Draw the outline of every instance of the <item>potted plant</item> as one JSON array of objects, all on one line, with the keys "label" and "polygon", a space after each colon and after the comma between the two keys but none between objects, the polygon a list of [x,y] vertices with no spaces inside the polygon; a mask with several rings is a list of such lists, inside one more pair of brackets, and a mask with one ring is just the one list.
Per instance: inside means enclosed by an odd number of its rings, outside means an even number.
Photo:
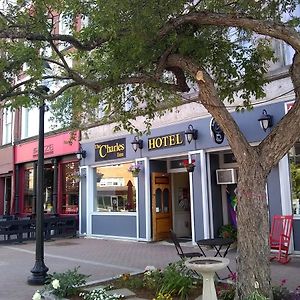
[{"label": "potted plant", "polygon": [[219,236],[223,238],[229,238],[234,240],[235,242],[237,239],[237,230],[233,225],[229,224],[228,224],[220,227],[219,232]]},{"label": "potted plant", "polygon": [[188,172],[193,172],[195,167],[195,160],[192,160],[190,163],[188,160],[184,160],[183,162],[183,166],[185,167]]},{"label": "potted plant", "polygon": [[128,171],[132,173],[133,177],[137,177],[142,168],[142,164],[140,163],[133,163],[129,166]]}]

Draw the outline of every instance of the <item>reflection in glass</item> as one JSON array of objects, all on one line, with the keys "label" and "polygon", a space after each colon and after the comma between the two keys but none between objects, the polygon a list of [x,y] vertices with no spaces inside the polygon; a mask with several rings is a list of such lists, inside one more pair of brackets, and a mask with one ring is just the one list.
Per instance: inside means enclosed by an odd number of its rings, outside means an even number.
[{"label": "reflection in glass", "polygon": [[44,211],[48,213],[53,213],[53,186],[54,182],[53,180],[54,170],[52,166],[53,165],[46,165],[44,171]]},{"label": "reflection in glass", "polygon": [[161,212],[162,202],[162,191],[159,187],[158,190],[157,188],[155,193],[156,203],[156,212]]},{"label": "reflection in glass", "polygon": [[135,182],[131,172],[127,171],[131,163],[126,163],[112,166],[108,166],[100,167],[95,168],[94,186],[95,194],[94,207],[94,211],[99,212],[136,212],[136,193]]},{"label": "reflection in glass", "polygon": [[169,212],[169,189],[165,188],[163,192],[163,210],[165,213]]},{"label": "reflection in glass", "polygon": [[62,212],[68,214],[77,214],[78,212],[79,194],[79,180],[78,176],[79,172],[79,163],[77,162],[71,162],[62,165],[63,178],[62,197],[63,195],[62,202]]},{"label": "reflection in glass", "polygon": [[25,171],[25,182],[24,201],[24,212],[27,213],[32,213],[33,204],[34,192],[34,173],[33,169],[28,169],[26,170]]}]

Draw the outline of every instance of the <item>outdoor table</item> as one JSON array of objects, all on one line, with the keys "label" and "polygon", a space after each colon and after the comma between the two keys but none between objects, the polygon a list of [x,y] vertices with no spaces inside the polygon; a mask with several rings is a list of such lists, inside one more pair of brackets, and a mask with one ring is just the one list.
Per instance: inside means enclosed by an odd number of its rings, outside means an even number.
[{"label": "outdoor table", "polygon": [[[214,257],[218,257],[217,256],[225,258],[231,245],[234,241],[233,239],[227,238],[213,238],[211,239],[204,239],[196,241],[197,244],[200,250],[204,257],[206,257],[207,256],[204,250],[204,247],[202,246],[208,246],[212,247],[215,251],[215,253]],[[233,274],[233,273],[231,269],[230,269],[228,265],[227,268],[229,271],[232,276]],[[225,250],[223,254],[219,251],[224,248]],[[220,279],[218,275],[217,273],[218,278]]]}]

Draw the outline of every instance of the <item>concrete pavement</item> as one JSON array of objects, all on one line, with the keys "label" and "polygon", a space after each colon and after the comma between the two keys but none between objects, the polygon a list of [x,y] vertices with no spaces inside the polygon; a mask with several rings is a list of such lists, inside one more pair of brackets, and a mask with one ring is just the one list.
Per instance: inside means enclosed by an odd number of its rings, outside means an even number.
[{"label": "concrete pavement", "polygon": [[[74,238],[76,239],[63,239],[49,242],[45,242],[45,263],[49,269],[49,273],[58,272],[62,272],[80,266],[79,272],[89,275],[88,281],[97,281],[106,279],[117,276],[123,273],[133,273],[143,271],[147,265],[152,265],[159,268],[162,268],[171,262],[180,260],[173,245],[165,242],[161,243],[147,243],[131,241],[127,241],[96,239]],[[35,242],[29,242],[25,244],[11,245],[0,245],[0,300],[30,300],[35,290],[40,287],[30,286],[27,283],[27,277],[31,275],[30,271],[34,264],[35,256]],[[293,289],[300,285],[300,258],[293,258],[289,264],[282,265],[272,261],[272,274],[274,282],[277,283],[283,279],[287,279],[287,284],[289,288]],[[235,251],[230,251],[227,257],[231,259],[231,268],[235,269],[234,261]],[[226,275],[226,270],[221,276]]]}]

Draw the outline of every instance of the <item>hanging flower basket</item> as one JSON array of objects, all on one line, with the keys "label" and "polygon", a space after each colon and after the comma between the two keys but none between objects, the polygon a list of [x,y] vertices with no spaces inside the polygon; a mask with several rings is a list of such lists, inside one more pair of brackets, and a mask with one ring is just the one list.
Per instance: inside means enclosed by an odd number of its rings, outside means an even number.
[{"label": "hanging flower basket", "polygon": [[186,166],[186,170],[189,172],[193,172],[194,171],[195,165],[194,164],[190,164]]},{"label": "hanging flower basket", "polygon": [[129,172],[131,172],[133,177],[138,177],[139,173],[140,172],[142,168],[142,164],[138,163],[132,163],[128,169]]},{"label": "hanging flower basket", "polygon": [[183,166],[186,168],[187,172],[193,172],[195,167],[195,162],[193,159],[192,162],[187,161],[189,160],[184,160],[183,162]]},{"label": "hanging flower basket", "polygon": [[140,170],[135,170],[131,172],[133,177],[138,177]]}]

